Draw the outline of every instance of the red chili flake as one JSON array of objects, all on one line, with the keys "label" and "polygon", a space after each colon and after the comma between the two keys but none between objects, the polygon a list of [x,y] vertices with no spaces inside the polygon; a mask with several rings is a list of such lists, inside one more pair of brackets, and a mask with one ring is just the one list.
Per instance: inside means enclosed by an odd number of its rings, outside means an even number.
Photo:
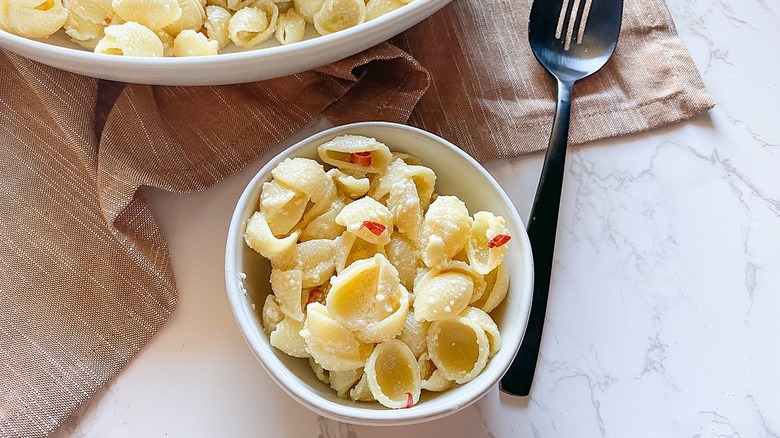
[{"label": "red chili flake", "polygon": [[414,403],[412,394],[408,392],[406,393],[407,397],[407,402],[405,408],[409,408],[413,406]]},{"label": "red chili flake", "polygon": [[489,241],[487,245],[489,248],[493,248],[502,246],[508,242],[511,238],[511,236],[504,234],[499,234]]},{"label": "red chili flake", "polygon": [[357,164],[364,167],[369,167],[372,163],[372,157],[371,152],[366,151],[362,152],[351,153],[349,159],[350,163]]},{"label": "red chili flake", "polygon": [[310,290],[308,299],[307,300],[307,305],[314,302],[318,302],[322,303],[324,300],[324,294],[321,289],[317,288],[313,288],[315,289]]},{"label": "red chili flake", "polygon": [[386,230],[386,226],[380,223],[375,222],[371,221],[364,221],[361,225],[359,229],[367,228],[370,231],[376,236],[380,235]]}]

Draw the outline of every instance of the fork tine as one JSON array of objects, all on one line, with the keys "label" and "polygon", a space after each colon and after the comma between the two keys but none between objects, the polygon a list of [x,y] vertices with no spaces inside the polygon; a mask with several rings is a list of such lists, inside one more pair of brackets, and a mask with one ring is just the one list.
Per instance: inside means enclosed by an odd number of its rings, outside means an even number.
[{"label": "fork tine", "polygon": [[[557,22],[555,33],[555,38],[564,41],[564,50],[569,50],[572,42],[574,41],[576,34],[576,43],[581,45],[584,35],[588,18],[592,4],[592,0],[585,0],[584,4],[579,0],[574,0],[570,10],[569,8],[570,0],[563,0]],[[566,28],[566,33],[564,38],[563,32],[564,24]]]},{"label": "fork tine", "polygon": [[578,30],[577,44],[581,44],[585,32],[586,26],[592,3],[592,0],[586,0]]}]

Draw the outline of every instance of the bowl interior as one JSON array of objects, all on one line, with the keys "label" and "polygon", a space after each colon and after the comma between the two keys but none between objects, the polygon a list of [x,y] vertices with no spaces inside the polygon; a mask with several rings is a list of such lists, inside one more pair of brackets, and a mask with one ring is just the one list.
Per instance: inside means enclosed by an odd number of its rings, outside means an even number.
[{"label": "bowl interior", "polygon": [[[531,252],[524,226],[511,202],[495,180],[478,164],[455,146],[429,133],[403,125],[379,122],[368,122],[332,128],[315,135],[291,147],[269,162],[251,181],[239,201],[231,223],[226,256],[226,276],[228,292],[236,319],[250,347],[271,376],[294,398],[316,412],[340,421],[362,424],[403,424],[431,420],[451,413],[476,401],[496,384],[508,367],[518,348],[525,330],[530,305],[533,275]],[[413,409],[391,410],[374,403],[355,402],[337,397],[334,391],[315,377],[306,360],[291,357],[271,347],[267,337],[262,331],[259,314],[266,296],[270,291],[270,263],[243,243],[243,225],[257,207],[262,183],[271,179],[270,171],[284,158],[295,156],[317,158],[316,147],[334,137],[346,133],[370,136],[386,144],[394,151],[414,154],[437,173],[436,193],[457,195],[465,202],[471,214],[483,209],[504,217],[512,235],[506,262],[510,277],[510,290],[504,302],[491,313],[499,328],[502,339],[502,348],[488,363],[487,367],[475,380],[445,392],[436,394],[424,392],[420,402]]]}]

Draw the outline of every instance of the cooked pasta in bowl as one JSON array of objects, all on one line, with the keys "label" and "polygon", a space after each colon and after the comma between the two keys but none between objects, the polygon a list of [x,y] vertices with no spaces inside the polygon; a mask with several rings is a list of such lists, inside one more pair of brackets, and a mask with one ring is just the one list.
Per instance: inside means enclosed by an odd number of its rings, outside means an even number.
[{"label": "cooked pasta in bowl", "polygon": [[217,85],[257,81],[305,71],[345,58],[389,39],[436,12],[451,0],[75,0],[0,0],[0,46],[38,62],[79,74],[117,81],[158,85]]},{"label": "cooked pasta in bowl", "polygon": [[381,122],[367,122],[331,128],[302,141],[277,156],[258,172],[240,197],[232,217],[226,251],[226,283],[232,311],[249,346],[269,374],[286,392],[311,410],[335,420],[360,424],[399,425],[436,419],[468,406],[492,389],[509,366],[522,339],[530,306],[533,275],[530,247],[521,219],[501,187],[481,166],[454,145],[430,133],[403,125]]}]

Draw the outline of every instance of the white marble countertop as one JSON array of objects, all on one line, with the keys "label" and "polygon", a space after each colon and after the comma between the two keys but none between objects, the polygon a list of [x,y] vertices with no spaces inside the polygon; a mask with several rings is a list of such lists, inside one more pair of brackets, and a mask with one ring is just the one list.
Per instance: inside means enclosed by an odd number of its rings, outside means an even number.
[{"label": "white marble countertop", "polygon": [[[547,320],[536,381],[530,398],[512,398],[494,389],[482,401],[446,419],[407,427],[375,428],[340,424],[308,412],[279,389],[255,360],[236,327],[226,299],[223,270],[225,238],[231,210],[246,181],[268,160],[267,156],[212,190],[183,196],[148,189],[146,193],[169,241],[181,299],[171,319],[131,363],[55,432],[53,437],[312,437],[337,438],[442,436],[451,437],[780,437],[780,241],[780,120],[776,110],[780,93],[780,3],[776,0],[682,0],[669,3],[679,31],[717,104],[708,115],[651,133],[592,144],[569,152]],[[490,163],[487,167],[513,199],[523,218],[527,218],[543,158],[537,155]]]}]

